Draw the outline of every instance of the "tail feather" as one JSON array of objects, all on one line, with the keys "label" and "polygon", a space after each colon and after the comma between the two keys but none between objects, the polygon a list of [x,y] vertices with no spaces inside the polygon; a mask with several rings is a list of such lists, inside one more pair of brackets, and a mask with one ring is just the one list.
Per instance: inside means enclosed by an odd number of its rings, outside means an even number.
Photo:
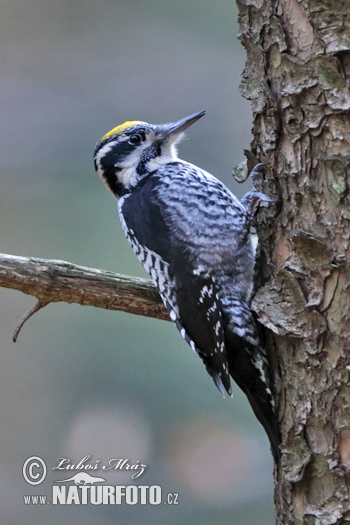
[{"label": "tail feather", "polygon": [[[281,451],[279,447],[281,443],[281,437],[279,424],[275,413],[270,402],[267,398],[267,395],[263,393],[264,386],[258,385],[257,385],[252,389],[247,388],[238,384],[246,395],[251,406],[257,418],[264,428],[269,439],[273,456],[277,464],[281,457]],[[256,383],[259,383],[258,379]],[[261,379],[260,382],[263,385]]]},{"label": "tail feather", "polygon": [[281,451],[279,447],[281,443],[281,436],[279,423],[276,415],[270,390],[262,378],[260,371],[253,363],[250,356],[250,352],[245,347],[250,344],[245,342],[240,338],[235,338],[235,342],[234,346],[230,345],[228,355],[229,373],[237,384],[246,395],[251,406],[257,418],[264,428],[269,439],[274,459],[277,464],[281,456]]}]

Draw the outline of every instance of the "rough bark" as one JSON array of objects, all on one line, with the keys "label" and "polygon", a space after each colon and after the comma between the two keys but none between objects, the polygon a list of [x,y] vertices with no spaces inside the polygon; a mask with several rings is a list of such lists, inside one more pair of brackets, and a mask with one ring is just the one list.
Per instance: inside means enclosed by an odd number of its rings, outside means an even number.
[{"label": "rough bark", "polygon": [[254,117],[252,152],[268,167],[269,174],[263,182],[264,193],[279,199],[278,212],[262,211],[259,215],[258,233],[261,243],[260,265],[262,276],[262,284],[256,294],[253,306],[266,330],[273,361],[276,365],[276,391],[284,441],[282,463],[275,473],[275,499],[278,524],[338,524],[350,521],[349,480],[350,456],[350,356],[350,209],[349,186],[350,142],[350,2],[338,0],[239,0],[241,40],[247,52],[247,61],[242,84],[242,93],[251,101]]}]

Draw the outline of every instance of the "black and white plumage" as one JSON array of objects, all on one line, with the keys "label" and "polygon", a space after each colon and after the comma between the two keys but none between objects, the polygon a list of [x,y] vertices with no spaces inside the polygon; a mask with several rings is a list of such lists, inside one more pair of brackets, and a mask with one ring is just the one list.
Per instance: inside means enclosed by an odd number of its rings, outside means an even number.
[{"label": "black and white plumage", "polygon": [[156,285],[172,320],[189,345],[200,356],[218,388],[223,392],[231,393],[230,375],[246,395],[257,417],[267,432],[275,459],[279,457],[280,433],[271,395],[265,375],[265,352],[261,347],[250,305],[254,267],[254,252],[249,231],[249,220],[246,210],[232,193],[215,177],[195,166],[177,158],[175,145],[185,130],[206,112],[201,112],[172,124],[152,125],[140,121],[126,122],[107,133],[96,146],[94,158],[96,170],[118,201],[119,214],[124,231],[135,253]]}]

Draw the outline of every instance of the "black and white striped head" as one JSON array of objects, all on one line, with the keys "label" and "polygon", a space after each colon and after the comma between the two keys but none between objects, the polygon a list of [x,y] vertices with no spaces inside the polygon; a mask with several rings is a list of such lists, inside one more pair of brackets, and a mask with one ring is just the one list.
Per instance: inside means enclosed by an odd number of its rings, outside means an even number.
[{"label": "black and white striped head", "polygon": [[94,162],[96,170],[111,192],[118,198],[130,191],[148,174],[158,169],[160,165],[177,160],[175,145],[185,130],[205,114],[205,110],[173,123],[160,125],[154,125],[139,121],[128,121],[121,125],[114,128],[101,138],[96,146],[94,154]]}]

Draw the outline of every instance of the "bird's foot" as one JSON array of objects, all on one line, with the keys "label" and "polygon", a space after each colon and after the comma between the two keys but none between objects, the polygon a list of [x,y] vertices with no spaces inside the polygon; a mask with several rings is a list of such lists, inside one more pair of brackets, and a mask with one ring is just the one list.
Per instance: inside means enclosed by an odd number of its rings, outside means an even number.
[{"label": "bird's foot", "polygon": [[243,196],[241,200],[241,203],[244,207],[250,220],[253,221],[257,210],[261,207],[266,207],[277,202],[277,199],[272,199],[264,194],[261,190],[262,188],[262,180],[267,171],[266,165],[259,163],[253,169],[251,173],[251,177],[253,185],[252,189]]}]

